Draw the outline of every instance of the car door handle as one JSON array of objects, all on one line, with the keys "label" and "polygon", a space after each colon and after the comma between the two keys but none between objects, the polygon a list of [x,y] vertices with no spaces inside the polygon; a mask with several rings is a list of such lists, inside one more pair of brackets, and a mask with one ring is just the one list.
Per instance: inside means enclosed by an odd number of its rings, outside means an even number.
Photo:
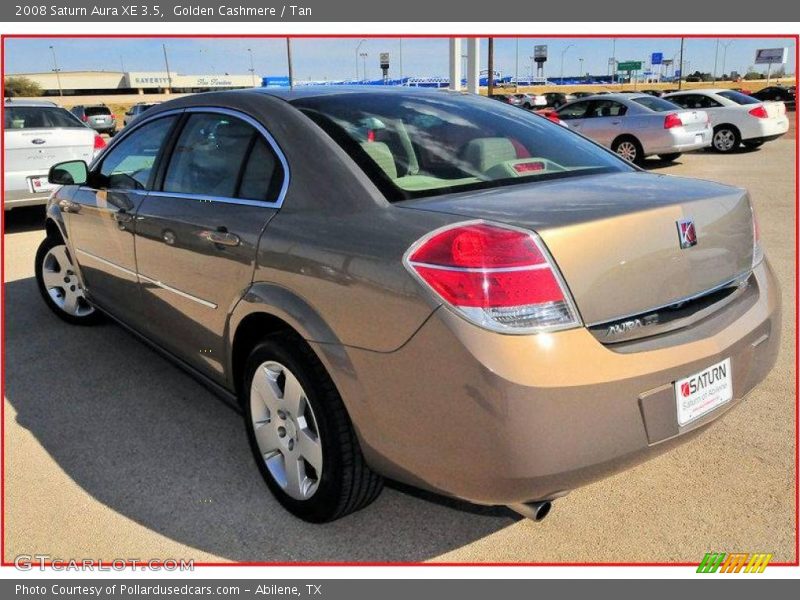
[{"label": "car door handle", "polygon": [[238,246],[241,242],[241,241],[238,235],[222,230],[207,230],[200,232],[200,237],[201,237],[211,243],[226,246]]},{"label": "car door handle", "polygon": [[617,125],[621,123],[621,121],[617,120],[611,122],[612,125]]}]

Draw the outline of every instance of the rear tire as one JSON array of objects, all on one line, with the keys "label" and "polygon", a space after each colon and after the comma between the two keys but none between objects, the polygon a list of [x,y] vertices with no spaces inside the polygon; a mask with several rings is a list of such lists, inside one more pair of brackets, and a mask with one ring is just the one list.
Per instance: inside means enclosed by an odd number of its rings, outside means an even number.
[{"label": "rear tire", "polygon": [[253,349],[246,362],[241,394],[246,416],[247,433],[256,463],[269,489],[284,508],[301,519],[315,523],[330,522],[365,507],[377,498],[383,488],[383,479],[366,465],[354,430],[341,398],[325,368],[307,344],[297,336],[283,333],[269,336]]},{"label": "rear tire", "polygon": [[631,136],[623,136],[614,141],[611,149],[622,158],[636,165],[641,165],[644,160],[644,154],[642,146],[637,139]]},{"label": "rear tire", "polygon": [[682,154],[683,153],[670,153],[668,154],[660,154],[659,157],[662,161],[669,162],[673,162],[679,158]]},{"label": "rear tire", "polygon": [[738,149],[741,143],[741,137],[738,129],[731,125],[721,125],[714,128],[712,143],[714,150],[720,153],[729,153]]},{"label": "rear tire", "polygon": [[76,325],[92,325],[102,320],[101,314],[85,298],[69,249],[61,238],[47,236],[40,245],[35,256],[35,275],[38,288],[43,299],[50,310],[65,322]]}]

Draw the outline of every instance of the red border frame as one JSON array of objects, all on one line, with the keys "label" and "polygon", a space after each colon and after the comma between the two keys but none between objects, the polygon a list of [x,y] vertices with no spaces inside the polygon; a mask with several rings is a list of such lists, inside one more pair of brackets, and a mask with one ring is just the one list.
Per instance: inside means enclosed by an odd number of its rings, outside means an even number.
[{"label": "red border frame", "polygon": [[[797,71],[800,64],[800,34],[794,34],[685,34],[548,34],[537,36],[531,33],[491,35],[483,34],[390,34],[368,35],[350,33],[346,34],[292,34],[288,35],[266,34],[6,34],[0,35],[2,54],[0,90],[4,91],[5,69],[5,39],[87,39],[127,38],[142,39],[149,38],[172,39],[211,38],[234,39],[283,39],[287,37],[299,39],[348,39],[355,38],[390,39],[395,38],[418,39],[467,38],[483,38],[492,37],[498,39],[540,37],[544,39],[678,39],[715,39],[719,38],[752,39],[788,38],[795,41],[795,87],[800,92],[800,82],[797,78]],[[522,563],[486,562],[340,562],[194,562],[195,567],[255,567],[326,566],[331,567],[354,566],[380,566],[469,567],[484,566],[523,567],[527,566],[564,567],[595,566],[618,567],[696,567],[700,562],[599,562],[544,562]],[[798,271],[797,258],[800,251],[800,223],[797,218],[800,205],[800,180],[798,176],[798,160],[800,156],[800,135],[797,131],[800,118],[795,110],[795,278],[794,285],[795,307],[795,547],[794,562],[769,563],[776,567],[800,567],[800,467],[798,460],[800,417],[798,362],[800,343],[798,336],[798,321],[800,317],[800,307],[798,303]],[[3,448],[0,477],[0,567],[13,567],[14,563],[5,561],[5,401],[0,407],[0,443]],[[0,227],[0,256],[3,260],[0,268],[3,284],[0,294],[0,317],[3,323],[2,349],[0,353],[0,389],[5,396],[5,274],[4,255],[5,214]],[[0,166],[4,169],[4,143],[3,139]],[[93,562],[94,566],[111,563]],[[4,109],[4,102],[0,112],[2,118]],[[4,196],[4,182],[0,188]],[[49,568],[52,563],[44,563]]]}]

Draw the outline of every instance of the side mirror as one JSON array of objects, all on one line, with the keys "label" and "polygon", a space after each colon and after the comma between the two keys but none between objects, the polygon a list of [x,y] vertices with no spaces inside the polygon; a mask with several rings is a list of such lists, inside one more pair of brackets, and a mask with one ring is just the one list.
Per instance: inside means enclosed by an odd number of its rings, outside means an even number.
[{"label": "side mirror", "polygon": [[88,166],[85,161],[79,160],[69,161],[59,163],[51,167],[48,174],[48,182],[57,185],[84,185],[88,179]]}]

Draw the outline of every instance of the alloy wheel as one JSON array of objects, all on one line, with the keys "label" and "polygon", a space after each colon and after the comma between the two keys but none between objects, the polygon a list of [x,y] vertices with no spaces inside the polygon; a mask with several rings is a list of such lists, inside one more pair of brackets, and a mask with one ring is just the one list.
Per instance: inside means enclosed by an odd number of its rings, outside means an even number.
[{"label": "alloy wheel", "polygon": [[42,264],[42,279],[45,289],[55,305],[67,314],[76,317],[84,317],[94,313],[95,309],[86,299],[80,282],[75,272],[75,268],[70,258],[65,244],[52,247],[45,255]]},{"label": "alloy wheel", "polygon": [[721,129],[714,134],[713,143],[715,149],[724,152],[730,151],[733,147],[735,143],[735,136],[732,130],[726,129]]},{"label": "alloy wheel", "polygon": [[317,420],[305,392],[296,376],[286,366],[274,361],[268,361],[261,364],[256,370],[252,380],[250,395],[252,425],[259,451],[271,476],[286,494],[297,500],[308,500],[317,491],[322,474],[323,464],[322,447]]},{"label": "alloy wheel", "polygon": [[622,141],[617,148],[617,152],[619,156],[626,160],[630,162],[634,162],[637,158],[637,150],[636,146],[633,142],[629,141]]}]

